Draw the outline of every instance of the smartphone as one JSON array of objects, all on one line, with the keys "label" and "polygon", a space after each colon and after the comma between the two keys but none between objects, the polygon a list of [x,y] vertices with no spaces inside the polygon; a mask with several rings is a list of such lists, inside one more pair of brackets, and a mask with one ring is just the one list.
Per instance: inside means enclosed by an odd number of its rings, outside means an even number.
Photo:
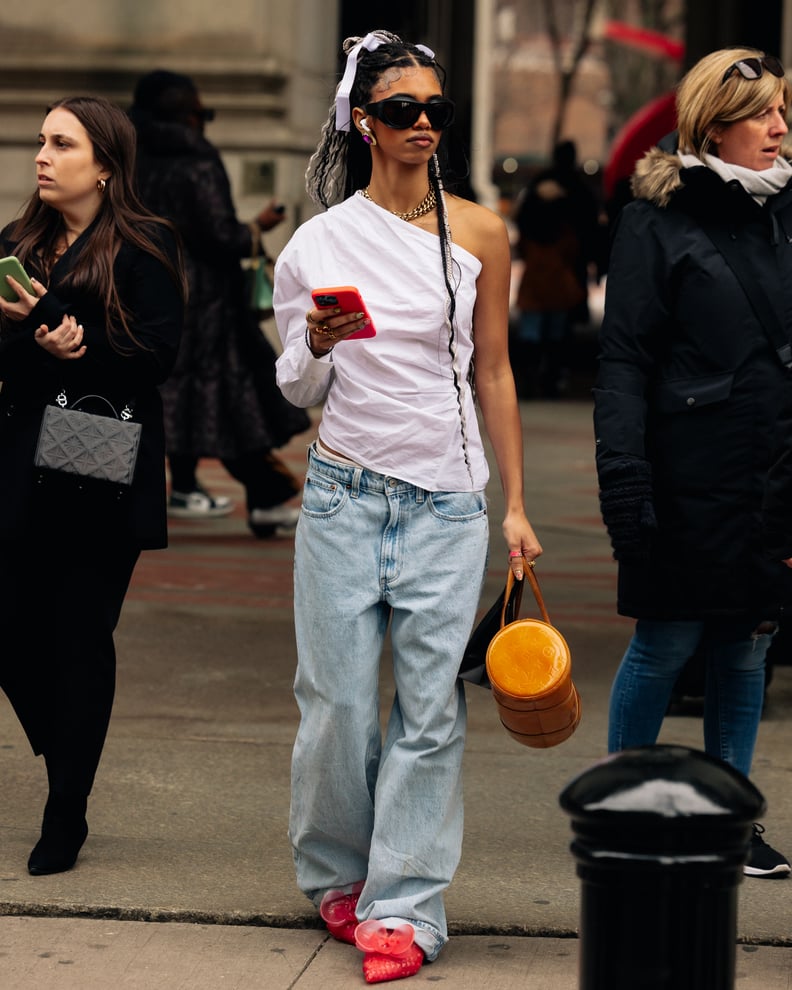
[{"label": "smartphone", "polygon": [[320,309],[340,307],[342,313],[362,312],[370,323],[343,339],[347,340],[370,338],[376,336],[376,331],[370,315],[357,288],[352,286],[339,286],[316,289],[312,291],[312,297],[316,307]]},{"label": "smartphone", "polygon": [[10,275],[18,281],[26,291],[35,296],[35,293],[31,281],[18,260],[15,256],[0,257],[0,296],[10,302],[16,302],[19,298],[14,290],[6,280],[6,276]]}]

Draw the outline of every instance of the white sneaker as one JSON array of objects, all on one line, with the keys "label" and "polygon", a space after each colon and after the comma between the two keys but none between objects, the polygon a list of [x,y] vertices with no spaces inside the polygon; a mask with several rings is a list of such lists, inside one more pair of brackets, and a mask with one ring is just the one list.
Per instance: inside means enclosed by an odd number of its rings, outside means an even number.
[{"label": "white sneaker", "polygon": [[300,508],[286,505],[280,505],[265,509],[255,509],[251,510],[248,521],[249,527],[256,537],[261,539],[273,536],[280,537],[288,537],[293,535],[300,515]]},{"label": "white sneaker", "polygon": [[296,526],[300,516],[300,508],[286,505],[279,505],[266,509],[252,509],[250,515],[250,524],[256,526]]},{"label": "white sneaker", "polygon": [[176,518],[216,518],[226,516],[233,512],[234,504],[232,500],[223,496],[214,497],[201,488],[188,493],[172,491],[169,500],[167,512],[169,516]]}]

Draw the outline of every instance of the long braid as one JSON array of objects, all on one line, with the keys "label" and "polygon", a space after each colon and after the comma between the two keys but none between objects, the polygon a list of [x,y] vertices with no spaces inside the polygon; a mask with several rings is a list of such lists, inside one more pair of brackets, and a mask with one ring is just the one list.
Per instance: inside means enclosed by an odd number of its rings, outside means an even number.
[{"label": "long braid", "polygon": [[[456,302],[455,265],[458,271],[452,252],[452,239],[438,157],[433,155],[429,172],[430,182],[434,188],[437,202],[439,237],[444,280],[448,296],[448,301],[445,309],[446,325],[448,332],[448,348],[460,420],[463,454],[469,477],[473,483],[472,469],[469,456],[469,441],[464,402],[462,375],[459,366],[456,327]],[[468,386],[472,388],[472,361],[468,378]]]}]

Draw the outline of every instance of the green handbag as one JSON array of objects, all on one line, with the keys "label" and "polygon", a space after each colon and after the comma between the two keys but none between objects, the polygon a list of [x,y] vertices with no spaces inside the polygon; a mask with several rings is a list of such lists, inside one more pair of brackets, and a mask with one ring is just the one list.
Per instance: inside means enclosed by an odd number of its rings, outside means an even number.
[{"label": "green handbag", "polygon": [[259,240],[253,237],[253,253],[245,268],[245,287],[247,304],[249,309],[257,314],[260,319],[265,319],[273,314],[273,284],[270,272],[272,261],[267,255],[259,250]]}]

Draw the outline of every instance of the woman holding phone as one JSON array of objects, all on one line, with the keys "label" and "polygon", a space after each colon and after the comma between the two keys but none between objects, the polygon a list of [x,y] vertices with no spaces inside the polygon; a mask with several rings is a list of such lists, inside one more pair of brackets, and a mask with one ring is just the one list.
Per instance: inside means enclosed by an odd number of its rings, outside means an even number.
[{"label": "woman holding phone", "polygon": [[[38,187],[21,215],[0,233],[2,252],[17,257],[32,280],[32,293],[10,277],[16,300],[0,299],[0,612],[4,643],[0,661],[0,681],[36,754],[44,755],[49,787],[39,838],[27,866],[33,876],[70,870],[87,836],[86,811],[112,708],[115,677],[114,631],[139,552],[167,545],[162,409],[158,389],[173,367],[180,335],[185,291],[178,248],[172,229],[145,209],[134,194],[135,134],[125,112],[102,98],[76,97],[55,102],[43,120],[35,162]],[[126,492],[108,483],[34,471],[34,456],[43,410],[63,391],[71,405],[85,396],[103,396],[118,410],[128,403],[142,429],[134,480]]]},{"label": "woman holding phone", "polygon": [[[510,254],[505,225],[493,212],[444,191],[443,134],[453,121],[454,105],[443,93],[443,73],[430,50],[382,30],[346,40],[347,66],[307,175],[307,190],[326,211],[301,225],[280,255],[276,269],[275,312],[284,350],[278,361],[278,381],[287,398],[301,407],[324,402],[318,440],[311,446],[295,545],[295,616],[298,659],[295,692],[302,717],[293,752],[290,831],[299,886],[316,905],[333,935],[362,949],[365,980],[378,982],[411,976],[448,941],[443,896],[458,864],[462,837],[462,762],[467,709],[458,670],[476,611],[487,559],[489,532],[485,494],[488,470],[476,415],[477,397],[494,450],[507,505],[502,532],[517,576],[542,553],[523,507],[522,432],[507,347]],[[311,292],[350,284],[360,291],[377,336],[351,339],[368,325],[364,312],[316,307]],[[380,656],[389,627],[396,689],[385,738],[381,739],[378,685]]]}]

